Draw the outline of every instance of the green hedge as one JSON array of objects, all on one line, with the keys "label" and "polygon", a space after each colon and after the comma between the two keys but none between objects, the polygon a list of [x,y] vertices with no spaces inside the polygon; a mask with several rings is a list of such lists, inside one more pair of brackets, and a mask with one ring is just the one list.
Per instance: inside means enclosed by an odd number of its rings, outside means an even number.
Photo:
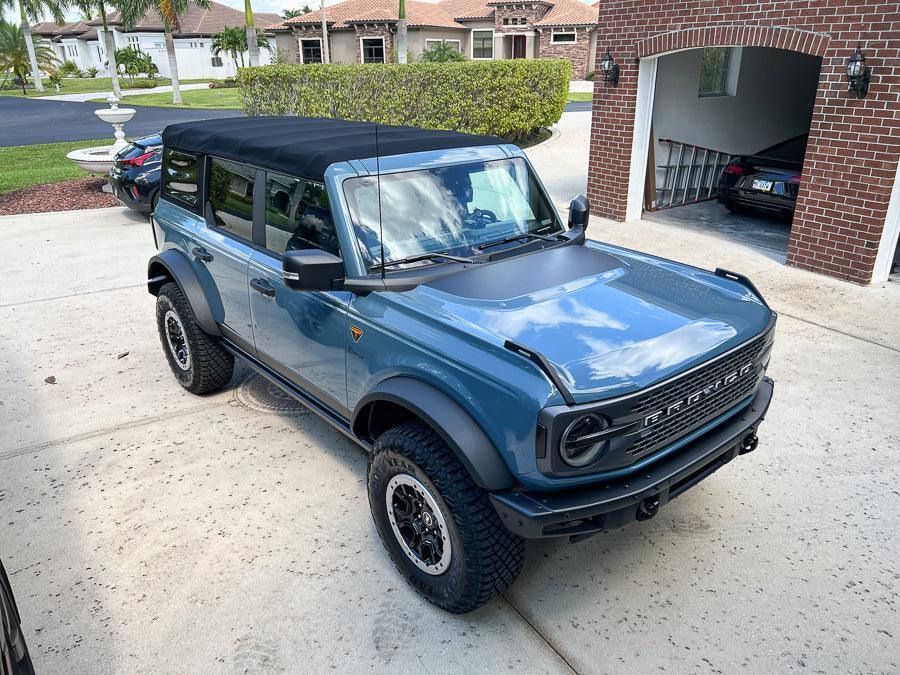
[{"label": "green hedge", "polygon": [[558,121],[565,107],[572,70],[568,60],[527,59],[462,63],[274,65],[240,69],[237,76],[246,115],[291,115],[325,117],[492,134],[511,139],[521,138],[541,127],[546,127]]}]

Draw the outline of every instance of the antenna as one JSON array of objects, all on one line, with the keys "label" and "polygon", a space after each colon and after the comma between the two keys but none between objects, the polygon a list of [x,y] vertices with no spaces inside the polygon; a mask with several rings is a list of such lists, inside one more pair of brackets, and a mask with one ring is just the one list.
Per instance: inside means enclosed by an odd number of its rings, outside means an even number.
[{"label": "antenna", "polygon": [[380,163],[379,158],[380,154],[379,145],[378,124],[376,121],[374,130],[375,138],[375,151],[377,195],[379,228],[380,252],[381,274],[383,280],[385,277],[385,269],[384,246],[383,235],[382,212],[381,190],[380,181]]}]

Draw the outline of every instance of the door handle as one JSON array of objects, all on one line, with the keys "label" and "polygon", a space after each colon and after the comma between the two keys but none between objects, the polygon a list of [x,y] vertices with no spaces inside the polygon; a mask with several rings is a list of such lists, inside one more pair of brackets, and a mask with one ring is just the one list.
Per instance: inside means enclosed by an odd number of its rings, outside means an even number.
[{"label": "door handle", "polygon": [[251,278],[249,283],[252,288],[264,296],[271,298],[275,296],[276,290],[267,280],[263,279]]},{"label": "door handle", "polygon": [[207,263],[213,261],[213,256],[205,248],[201,247],[194,247],[192,250],[192,255],[197,259],[203,262]]}]

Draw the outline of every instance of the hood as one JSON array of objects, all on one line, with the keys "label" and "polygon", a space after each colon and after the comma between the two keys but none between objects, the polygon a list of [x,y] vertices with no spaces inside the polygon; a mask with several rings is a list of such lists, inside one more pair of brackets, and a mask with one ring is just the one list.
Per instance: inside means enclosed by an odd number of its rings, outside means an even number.
[{"label": "hood", "polygon": [[694,366],[740,344],[760,333],[770,323],[771,311],[746,287],[702,270],[626,250],[589,242],[523,255],[438,279],[412,291],[433,316],[468,325],[473,332],[487,332],[501,341],[510,340],[542,354],[557,371],[578,403],[625,394],[648,386]]}]

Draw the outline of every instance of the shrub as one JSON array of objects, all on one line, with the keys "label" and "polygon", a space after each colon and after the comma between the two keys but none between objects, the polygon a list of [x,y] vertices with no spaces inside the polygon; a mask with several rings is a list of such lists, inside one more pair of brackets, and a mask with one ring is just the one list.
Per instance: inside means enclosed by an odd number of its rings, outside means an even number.
[{"label": "shrub", "polygon": [[58,67],[59,74],[63,77],[81,77],[82,75],[80,68],[74,61],[65,61]]},{"label": "shrub", "polygon": [[274,65],[241,69],[237,75],[245,114],[250,115],[293,115],[334,118],[493,134],[514,140],[558,121],[565,107],[572,65],[566,60],[523,59],[499,61],[470,61],[459,63]]},{"label": "shrub", "polygon": [[460,52],[456,46],[443,40],[430,48],[423,51],[420,56],[420,61],[433,63],[454,62],[465,61],[466,57]]},{"label": "shrub", "polygon": [[590,71],[586,73],[585,78],[586,80],[593,81],[595,78],[595,71]]},{"label": "shrub", "polygon": [[233,88],[237,88],[238,84],[235,78],[231,77],[216,81],[209,82],[209,89]]},{"label": "shrub", "polygon": [[96,67],[93,67],[93,66],[86,69],[85,74],[88,78],[95,78],[100,70]]},{"label": "shrub", "polygon": [[151,88],[159,86],[159,82],[157,79],[149,78],[136,78],[132,79],[120,80],[120,87],[124,89],[134,89]]}]

